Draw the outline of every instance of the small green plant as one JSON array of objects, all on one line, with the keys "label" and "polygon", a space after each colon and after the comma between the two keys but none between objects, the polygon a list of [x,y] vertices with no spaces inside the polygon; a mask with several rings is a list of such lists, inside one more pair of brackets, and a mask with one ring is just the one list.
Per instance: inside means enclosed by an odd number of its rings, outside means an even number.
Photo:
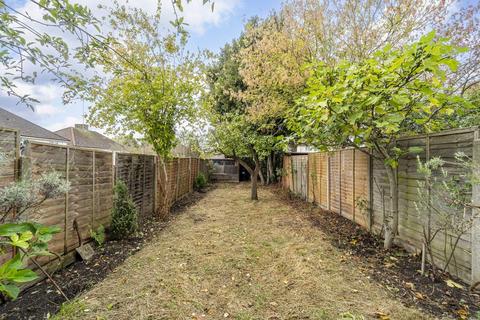
[{"label": "small green plant", "polygon": [[194,185],[195,189],[200,190],[206,187],[207,183],[207,179],[204,173],[200,172],[197,176],[195,180]]},{"label": "small green plant", "polygon": [[115,193],[111,224],[111,235],[113,239],[125,239],[132,235],[137,231],[138,225],[138,214],[132,199],[128,192],[126,184],[121,180],[116,183],[114,191]]},{"label": "small green plant", "polygon": [[90,229],[90,235],[97,245],[98,246],[102,246],[105,242],[106,237],[105,234],[105,229],[103,225],[100,225],[96,230]]}]

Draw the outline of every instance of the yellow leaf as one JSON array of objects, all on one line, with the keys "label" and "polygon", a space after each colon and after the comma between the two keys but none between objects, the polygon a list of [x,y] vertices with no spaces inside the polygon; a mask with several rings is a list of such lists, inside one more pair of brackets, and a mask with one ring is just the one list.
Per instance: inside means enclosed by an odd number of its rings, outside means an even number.
[{"label": "yellow leaf", "polygon": [[415,297],[420,300],[424,300],[426,298],[419,292],[415,292]]},{"label": "yellow leaf", "polygon": [[447,286],[456,288],[463,289],[464,287],[460,284],[450,279],[446,280],[446,282]]},{"label": "yellow leaf", "polygon": [[375,311],[375,317],[376,319],[385,320],[390,320],[390,317],[386,314],[382,312],[377,311],[376,313]]}]

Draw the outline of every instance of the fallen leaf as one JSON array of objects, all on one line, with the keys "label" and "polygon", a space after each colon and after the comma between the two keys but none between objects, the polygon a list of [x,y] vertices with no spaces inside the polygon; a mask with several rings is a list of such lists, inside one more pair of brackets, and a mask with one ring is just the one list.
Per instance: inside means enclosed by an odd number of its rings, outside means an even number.
[{"label": "fallen leaf", "polygon": [[419,292],[415,292],[415,297],[420,300],[424,300],[425,298],[426,297]]},{"label": "fallen leaf", "polygon": [[454,288],[452,287],[462,289],[465,288],[460,284],[450,279],[449,279],[445,281],[447,285],[448,286]]},{"label": "fallen leaf", "polygon": [[415,290],[415,286],[414,284],[410,282],[406,282],[405,284],[405,288],[406,287],[412,290]]},{"label": "fallen leaf", "polygon": [[377,311],[376,313],[375,311],[375,318],[382,320],[390,320],[390,317],[386,314],[382,312]]},{"label": "fallen leaf", "polygon": [[463,308],[458,310],[457,309],[457,313],[460,319],[468,319],[469,313],[469,311]]}]

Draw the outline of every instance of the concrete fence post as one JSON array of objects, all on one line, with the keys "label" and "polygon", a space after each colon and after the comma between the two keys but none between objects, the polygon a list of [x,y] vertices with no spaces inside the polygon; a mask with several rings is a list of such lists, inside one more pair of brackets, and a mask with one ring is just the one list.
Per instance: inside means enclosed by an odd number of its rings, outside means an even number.
[{"label": "concrete fence post", "polygon": [[[474,221],[472,229],[472,238],[471,248],[472,256],[472,264],[471,268],[472,274],[472,283],[480,281],[480,208],[474,208],[472,213],[478,217]],[[478,129],[475,133],[473,145],[473,161],[475,173],[475,176],[480,178],[480,141],[479,132]],[[480,183],[474,183],[472,191],[472,204],[475,206],[480,206]]]}]

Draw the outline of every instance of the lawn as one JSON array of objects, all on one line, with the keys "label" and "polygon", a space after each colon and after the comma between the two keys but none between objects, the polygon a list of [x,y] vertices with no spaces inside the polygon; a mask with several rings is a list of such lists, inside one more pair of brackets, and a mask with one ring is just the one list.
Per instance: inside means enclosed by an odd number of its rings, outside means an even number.
[{"label": "lawn", "polygon": [[275,188],[260,188],[260,201],[254,202],[249,200],[249,186],[245,184],[224,184],[210,192],[207,196],[174,218],[171,224],[159,233],[151,243],[129,258],[103,281],[71,303],[63,307],[58,317],[62,319],[307,319],[361,319],[365,318],[404,319],[429,319],[418,310],[406,307],[392,296],[331,244],[324,233],[292,208],[284,205]]}]

